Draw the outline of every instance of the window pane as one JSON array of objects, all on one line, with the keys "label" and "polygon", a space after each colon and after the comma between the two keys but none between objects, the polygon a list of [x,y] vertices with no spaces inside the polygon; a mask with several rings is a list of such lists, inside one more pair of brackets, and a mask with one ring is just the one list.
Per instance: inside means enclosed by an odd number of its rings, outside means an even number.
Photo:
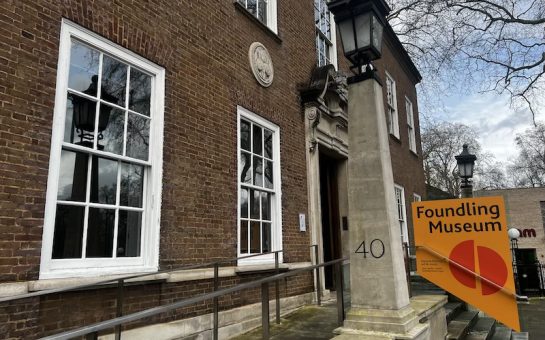
[{"label": "window pane", "polygon": [[263,168],[262,164],[263,160],[261,157],[254,156],[253,159],[253,173],[254,183],[252,184],[259,186],[263,186],[263,175],[262,177]]},{"label": "window pane", "polygon": [[59,184],[57,198],[58,200],[75,201],[85,201],[86,197],[87,178],[88,166],[88,155],[84,153],[62,150],[61,153],[60,169],[59,174]]},{"label": "window pane", "polygon": [[118,162],[116,161],[104,158],[93,156],[92,158],[91,181],[91,186],[90,201],[94,203],[112,204],[116,204],[117,184],[117,180]]},{"label": "window pane", "polygon": [[258,15],[258,19],[265,24],[267,24],[267,1],[265,0],[258,0],[258,11],[259,11]]},{"label": "window pane", "polygon": [[262,228],[263,226],[262,233],[262,252],[267,253],[265,252],[269,252],[272,250],[271,245],[271,224],[269,223],[262,223]]},{"label": "window pane", "polygon": [[81,258],[84,217],[85,208],[76,206],[57,205],[53,243],[52,259],[75,258]]},{"label": "window pane", "polygon": [[244,188],[241,188],[240,195],[240,217],[244,218],[248,218],[248,189]]},{"label": "window pane", "polygon": [[262,155],[262,129],[258,126],[254,125],[253,128],[253,153],[258,155]]},{"label": "window pane", "polygon": [[260,253],[261,251],[260,246],[261,242],[260,229],[260,222],[254,221],[250,221],[250,253]]},{"label": "window pane", "polygon": [[126,155],[135,158],[148,161],[149,136],[150,128],[150,119],[134,114],[130,113],[128,115]]},{"label": "window pane", "polygon": [[243,152],[241,154],[239,167],[240,177],[240,181],[243,183],[251,183],[251,171],[249,171],[251,166],[251,158],[250,154]]},{"label": "window pane", "polygon": [[273,182],[273,163],[270,161],[265,160],[265,165],[264,172],[265,176],[264,177],[265,181],[264,186],[267,188],[271,189],[274,187]]},{"label": "window pane", "polygon": [[262,203],[261,207],[262,209],[262,220],[271,220],[271,201],[270,203],[271,194],[269,193],[263,192],[261,193]]},{"label": "window pane", "polygon": [[69,88],[82,92],[92,96],[96,96],[97,92],[98,73],[100,53],[76,41],[72,41],[72,44],[70,54],[70,65],[68,85]]},{"label": "window pane", "polygon": [[121,168],[120,206],[142,207],[143,197],[144,166],[126,163],[122,163]]},{"label": "window pane", "polygon": [[87,231],[87,236],[86,257],[90,258],[99,257],[112,257],[115,216],[115,210],[111,209],[93,208],[89,208],[89,215]]},{"label": "window pane", "polygon": [[99,136],[97,144],[97,149],[121,155],[123,150],[124,125],[125,123],[125,112],[123,111],[101,103],[99,117]]},{"label": "window pane", "polygon": [[101,99],[124,107],[125,103],[127,76],[127,65],[124,64],[106,55],[103,56],[102,75]]},{"label": "window pane", "polygon": [[129,101],[129,108],[134,111],[149,116],[150,114],[150,107],[151,85],[151,77],[148,75],[134,68],[131,68],[130,73]]},{"label": "window pane", "polygon": [[259,219],[260,217],[260,192],[255,190],[250,190],[250,218],[255,219]]},{"label": "window pane", "polygon": [[250,123],[244,120],[241,120],[240,125],[240,147],[245,150],[250,151],[251,151],[250,146]]},{"label": "window pane", "polygon": [[248,226],[248,221],[246,220],[241,220],[240,225],[240,250],[241,254],[247,254],[248,252],[248,231],[249,233]]},{"label": "window pane", "polygon": [[256,1],[258,0],[247,0],[247,5],[246,7],[250,13],[252,13],[255,17],[256,13]]},{"label": "window pane", "polygon": [[93,146],[96,110],[96,102],[87,99],[76,95],[68,94],[65,122],[65,130],[64,141],[70,143],[92,148]]},{"label": "window pane", "polygon": [[117,257],[136,257],[140,256],[141,232],[142,216],[142,212],[120,210],[119,213],[118,232],[117,243]]},{"label": "window pane", "polygon": [[274,158],[273,157],[273,146],[272,140],[273,136],[272,131],[264,129],[264,156],[270,159]]}]

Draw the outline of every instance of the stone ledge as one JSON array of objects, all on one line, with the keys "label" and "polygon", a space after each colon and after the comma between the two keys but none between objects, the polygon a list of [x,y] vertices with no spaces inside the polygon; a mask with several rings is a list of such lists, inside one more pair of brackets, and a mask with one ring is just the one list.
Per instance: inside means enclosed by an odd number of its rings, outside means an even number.
[{"label": "stone ledge", "polygon": [[[129,275],[109,275],[96,277],[74,278],[48,279],[22,282],[16,282],[0,283],[0,297],[9,297],[26,294],[32,292],[54,289],[60,289],[83,285],[92,285],[95,283],[108,280],[115,280]],[[126,280],[126,283],[138,283],[145,284],[154,281],[181,282],[210,279],[214,277],[214,272],[213,268],[202,268],[204,269],[181,270],[168,273],[159,273],[155,274],[151,273],[145,276]],[[274,264],[270,265],[250,265],[234,267],[223,267],[219,268],[219,277],[231,277],[235,276],[239,273],[256,272],[261,272],[274,270]],[[284,263],[279,265],[282,270],[293,270],[310,266],[311,262],[297,262],[295,263]],[[115,284],[115,282],[103,284],[106,286]],[[87,287],[86,289],[95,289],[98,287]]]}]

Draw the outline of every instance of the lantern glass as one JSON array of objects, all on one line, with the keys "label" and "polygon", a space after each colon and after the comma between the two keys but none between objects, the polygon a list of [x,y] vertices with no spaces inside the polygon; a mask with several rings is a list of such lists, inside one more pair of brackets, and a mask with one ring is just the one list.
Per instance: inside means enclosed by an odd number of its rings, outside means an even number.
[{"label": "lantern glass", "polygon": [[368,13],[363,13],[355,17],[355,31],[357,36],[356,41],[357,41],[356,46],[358,50],[362,49],[364,50],[370,48],[371,44],[372,16],[370,12],[366,12]]},{"label": "lantern glass", "polygon": [[460,176],[464,178],[471,178],[473,175],[473,167],[474,163],[470,161],[466,160],[462,161],[464,162],[458,162],[458,167]]},{"label": "lantern glass", "polygon": [[337,23],[340,33],[344,52],[345,56],[349,56],[353,54],[356,49],[356,44],[354,33],[354,27],[351,18],[347,18],[347,19]]},{"label": "lantern glass", "polygon": [[382,42],[382,38],[384,26],[381,23],[376,16],[372,15],[372,43],[373,47],[377,50],[378,54],[378,57],[380,57],[381,53]]}]

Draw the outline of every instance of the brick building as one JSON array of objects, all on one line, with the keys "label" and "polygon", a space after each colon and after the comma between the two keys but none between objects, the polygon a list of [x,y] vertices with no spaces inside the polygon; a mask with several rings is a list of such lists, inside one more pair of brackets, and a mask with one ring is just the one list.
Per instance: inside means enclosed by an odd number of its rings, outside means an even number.
[{"label": "brick building", "polygon": [[[346,179],[349,121],[345,77],[350,71],[337,45],[335,27],[323,1],[198,1],[61,1],[7,1],[0,3],[0,99],[1,105],[0,152],[0,295],[9,296],[88,283],[117,275],[143,273],[279,250],[285,271],[312,263],[310,246],[317,243],[322,261],[347,254],[347,189]],[[422,79],[390,27],[386,27],[382,59],[375,64],[383,84],[401,234],[404,242],[411,242],[410,203],[425,194],[415,85]],[[7,338],[35,338],[115,316],[115,289],[93,287],[82,290],[0,303],[0,331]],[[211,291],[210,270],[199,269],[152,275],[126,288],[125,314]],[[262,277],[274,263],[274,256],[267,254],[222,267],[220,284],[223,288]],[[192,318],[199,324],[193,334],[210,329],[203,316],[211,312],[210,304],[203,303],[129,326],[143,332],[154,324]],[[282,297],[286,304],[294,306],[311,301],[314,283],[311,273],[296,276],[283,284]],[[226,296],[220,300],[223,311],[243,308],[260,300],[258,290]],[[335,289],[331,274],[326,272],[325,288]],[[225,335],[245,330],[225,324]],[[300,215],[309,216],[302,227]]]}]

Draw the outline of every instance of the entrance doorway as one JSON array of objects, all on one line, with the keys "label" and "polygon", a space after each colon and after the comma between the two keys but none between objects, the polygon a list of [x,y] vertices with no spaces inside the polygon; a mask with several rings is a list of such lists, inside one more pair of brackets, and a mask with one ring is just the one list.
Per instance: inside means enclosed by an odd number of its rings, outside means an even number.
[{"label": "entrance doorway", "polygon": [[[320,185],[321,217],[323,248],[323,258],[325,262],[340,258],[342,254],[339,208],[338,169],[338,163],[339,161],[320,151],[319,159]],[[334,291],[336,287],[333,268],[331,265],[324,268],[325,280],[325,288]]]}]

